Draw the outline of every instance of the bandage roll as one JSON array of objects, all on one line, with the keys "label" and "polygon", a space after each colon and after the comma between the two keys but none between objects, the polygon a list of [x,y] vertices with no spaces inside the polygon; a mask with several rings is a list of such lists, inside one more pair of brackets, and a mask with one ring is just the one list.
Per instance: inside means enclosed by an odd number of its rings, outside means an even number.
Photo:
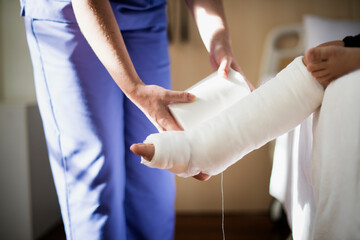
[{"label": "bandage roll", "polygon": [[195,94],[196,100],[192,103],[178,103],[169,105],[169,108],[176,120],[178,121],[185,131],[189,130],[210,119],[218,115],[225,109],[249,94],[250,90],[243,76],[238,72],[230,69],[227,80],[215,72],[185,91]]},{"label": "bandage roll", "polygon": [[[185,131],[189,131],[204,122],[218,115],[224,110],[250,93],[250,90],[243,76],[238,72],[230,69],[227,80],[215,72],[197,83],[190,88],[186,90],[196,96],[196,100],[192,103],[178,103],[169,105],[169,108],[172,114],[181,125]],[[177,132],[177,137],[173,138],[173,132],[163,132],[162,137],[158,138],[153,138],[152,142],[156,147],[155,157],[152,160],[152,164],[158,168],[166,169],[178,174],[187,171],[190,155],[190,148],[189,141],[185,140],[187,135],[183,132]],[[182,145],[182,153],[176,154],[165,149],[176,149],[176,145]],[[142,159],[142,163],[148,165],[146,160]],[[168,159],[168,161],[162,161],[162,159]],[[174,166],[171,165],[175,162]]]},{"label": "bandage roll", "polygon": [[183,177],[195,176],[201,172],[211,175],[216,175],[220,173],[250,152],[262,146],[269,141],[292,129],[301,122],[320,106],[324,92],[323,88],[310,74],[302,62],[299,56],[274,78],[251,93],[237,101],[210,119],[203,122],[187,131],[179,132],[169,132],[149,135],[145,142],[155,144],[155,153],[152,161],[141,160],[148,167],[167,169]]}]

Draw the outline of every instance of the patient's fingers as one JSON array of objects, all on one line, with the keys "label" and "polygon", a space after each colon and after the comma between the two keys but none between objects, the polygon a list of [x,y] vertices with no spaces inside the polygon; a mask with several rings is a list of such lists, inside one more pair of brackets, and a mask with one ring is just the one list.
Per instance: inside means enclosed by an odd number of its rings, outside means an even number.
[{"label": "patient's fingers", "polygon": [[201,181],[206,181],[210,179],[211,177],[212,176],[203,173],[199,173],[198,175],[192,177],[194,178]]},{"label": "patient's fingers", "polygon": [[130,148],[131,151],[135,154],[141,156],[148,161],[151,161],[154,155],[155,149],[153,144],[150,144],[141,143],[137,144],[133,144]]}]

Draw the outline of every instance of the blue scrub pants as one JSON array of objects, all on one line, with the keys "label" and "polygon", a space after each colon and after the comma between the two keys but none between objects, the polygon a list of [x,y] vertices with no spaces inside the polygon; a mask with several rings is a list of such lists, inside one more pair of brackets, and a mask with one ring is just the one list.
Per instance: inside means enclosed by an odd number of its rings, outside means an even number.
[{"label": "blue scrub pants", "polygon": [[[173,175],[166,171],[148,168],[140,163],[140,158],[129,151],[130,144],[141,142],[151,133],[156,132],[155,128],[140,110],[124,95],[95,55],[83,36],[77,24],[35,19],[25,17],[26,32],[33,65],[37,98],[44,126],[51,166],[60,205],[67,238],[71,240],[112,239],[145,239],[164,240],[173,238],[174,226],[174,218],[175,185]],[[154,84],[170,88],[170,72],[166,32],[165,27],[154,27],[148,29],[122,32],[130,56],[141,79],[147,84]]]}]

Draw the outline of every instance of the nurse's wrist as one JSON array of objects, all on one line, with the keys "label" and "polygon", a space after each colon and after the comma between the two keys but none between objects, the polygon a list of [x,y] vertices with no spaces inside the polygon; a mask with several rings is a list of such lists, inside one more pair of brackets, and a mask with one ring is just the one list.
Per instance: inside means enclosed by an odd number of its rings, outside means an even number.
[{"label": "nurse's wrist", "polygon": [[144,85],[145,86],[147,85],[140,80],[139,81],[132,83],[125,89],[123,89],[124,92],[127,97],[133,100],[138,99],[136,98],[141,97],[141,89]]}]

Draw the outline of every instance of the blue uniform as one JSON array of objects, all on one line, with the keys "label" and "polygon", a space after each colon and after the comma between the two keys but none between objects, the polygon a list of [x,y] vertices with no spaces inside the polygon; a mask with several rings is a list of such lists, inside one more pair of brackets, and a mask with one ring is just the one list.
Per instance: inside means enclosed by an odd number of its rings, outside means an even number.
[{"label": "blue uniform", "polygon": [[[173,175],[166,171],[151,169],[139,164],[140,159],[128,150],[132,143],[142,142],[149,133],[157,132],[155,128],[145,116],[123,93],[115,83],[94,53],[81,33],[73,12],[71,2],[64,0],[21,0],[22,14],[25,18],[26,32],[33,66],[37,98],[43,122],[47,143],[51,167],[55,183],[66,233],[67,239],[152,239],[160,240],[173,238],[174,226],[174,218],[175,185]],[[166,30],[166,0],[125,0],[111,3],[128,51],[137,72],[142,80],[147,84],[154,84],[170,88],[170,63],[168,54]]]}]

